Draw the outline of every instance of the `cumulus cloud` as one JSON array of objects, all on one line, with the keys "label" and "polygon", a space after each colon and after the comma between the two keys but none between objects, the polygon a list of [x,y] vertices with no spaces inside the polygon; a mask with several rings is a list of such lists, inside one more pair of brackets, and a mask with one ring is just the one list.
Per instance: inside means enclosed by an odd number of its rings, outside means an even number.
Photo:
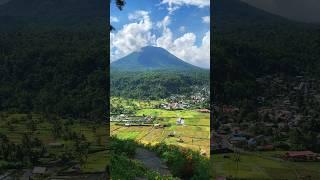
[{"label": "cumulus cloud", "polygon": [[168,6],[167,10],[171,13],[179,8],[184,5],[196,6],[200,8],[204,8],[205,7],[210,6],[210,0],[162,0],[161,3],[162,4],[167,4]]},{"label": "cumulus cloud", "polygon": [[110,17],[110,22],[119,22],[119,19],[117,17],[111,16]]},{"label": "cumulus cloud", "polygon": [[165,16],[163,20],[159,22],[157,22],[157,27],[160,28],[166,28],[171,22],[170,16]]},{"label": "cumulus cloud", "polygon": [[[194,65],[200,66],[205,68],[209,68],[210,66],[210,31],[209,31],[205,34],[203,38],[200,46],[197,46],[196,43],[197,38],[195,34],[193,33],[186,33],[180,37],[174,40],[173,38],[173,34],[171,30],[168,26],[170,24],[166,24],[168,25],[162,27],[163,29],[162,35],[156,40],[156,46],[161,47],[168,50],[171,53],[183,60]],[[170,17],[166,16],[163,21],[168,18]]]},{"label": "cumulus cloud", "polygon": [[[125,56],[135,51],[137,51],[144,46],[151,45],[164,48],[174,55],[183,60],[194,65],[200,66],[205,68],[209,68],[210,60],[210,31],[209,31],[203,35],[200,45],[196,44],[198,37],[194,33],[190,32],[184,33],[182,36],[175,38],[170,28],[169,28],[171,21],[170,16],[165,16],[162,21],[156,23],[152,23],[149,13],[143,12],[136,12],[128,16],[130,20],[131,18],[134,22],[128,24],[123,26],[121,30],[117,32],[112,32],[110,35],[111,47],[111,60],[113,61],[120,58]],[[160,36],[156,37],[156,35],[152,33],[155,28],[159,28],[162,32]]]},{"label": "cumulus cloud", "polygon": [[130,13],[128,17],[129,20],[138,20],[142,18],[149,18],[149,12],[141,10],[137,10],[139,11],[135,11],[134,13]]},{"label": "cumulus cloud", "polygon": [[113,61],[120,58],[125,56],[134,51],[136,51],[143,47],[151,44],[155,42],[155,37],[156,36],[151,33],[151,29],[153,28],[153,24],[152,23],[148,12],[144,11],[137,11],[134,13],[129,15],[129,19],[136,21],[125,25],[124,25],[122,29],[117,32],[114,32],[110,33],[110,40],[111,44],[110,48],[111,54],[111,61]]},{"label": "cumulus cloud", "polygon": [[202,22],[208,24],[210,24],[210,16],[206,16],[202,17]]}]

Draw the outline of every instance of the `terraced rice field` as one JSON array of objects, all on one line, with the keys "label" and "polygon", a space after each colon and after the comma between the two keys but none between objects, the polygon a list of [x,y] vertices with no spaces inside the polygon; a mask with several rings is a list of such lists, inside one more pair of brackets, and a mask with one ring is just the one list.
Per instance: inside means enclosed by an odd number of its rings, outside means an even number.
[{"label": "terraced rice field", "polygon": [[[152,126],[135,126],[127,127],[116,125],[115,123],[111,123],[111,135],[114,135],[121,139],[133,139],[139,142],[146,144],[154,144],[158,143],[163,142],[167,144],[172,144],[192,149],[198,151],[204,151],[209,155],[210,139],[210,115],[207,113],[202,113],[192,110],[176,110],[176,111],[157,109],[144,109],[139,111],[135,114],[138,116],[146,115],[144,116],[155,116],[161,119],[160,124],[170,124],[169,127],[160,128],[156,128]],[[176,120],[180,117],[185,119],[185,126],[176,125]],[[169,137],[168,135],[173,132],[176,133],[174,137]]]}]

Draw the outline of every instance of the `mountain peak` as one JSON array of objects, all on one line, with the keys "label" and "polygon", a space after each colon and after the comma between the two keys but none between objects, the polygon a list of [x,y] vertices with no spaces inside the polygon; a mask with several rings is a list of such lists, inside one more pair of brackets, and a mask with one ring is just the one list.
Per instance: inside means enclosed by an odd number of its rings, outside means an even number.
[{"label": "mountain peak", "polygon": [[128,55],[127,56],[120,59],[111,63],[111,70],[133,71],[156,70],[198,70],[202,68],[189,64],[173,55],[165,49],[160,47],[152,46],[145,46],[139,50]]}]

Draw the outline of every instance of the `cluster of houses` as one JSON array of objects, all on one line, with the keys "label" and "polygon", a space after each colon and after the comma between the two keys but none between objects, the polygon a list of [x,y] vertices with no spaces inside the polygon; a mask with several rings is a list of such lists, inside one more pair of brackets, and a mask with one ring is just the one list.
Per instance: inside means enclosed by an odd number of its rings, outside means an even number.
[{"label": "cluster of houses", "polygon": [[190,104],[182,101],[178,101],[180,102],[163,103],[160,106],[160,108],[168,110],[173,110],[186,109],[190,108]]},{"label": "cluster of houses", "polygon": [[[128,117],[128,116],[121,114],[123,115],[115,116],[111,117],[110,121],[118,123],[118,125],[131,126],[151,125],[155,127],[156,128],[162,128],[165,126],[158,123],[154,123],[154,118],[150,116],[145,117],[143,116]],[[180,117],[176,120],[176,125],[179,125],[184,126],[185,124],[185,119]]]},{"label": "cluster of houses", "polygon": [[[214,137],[216,141],[211,142],[211,146],[214,152],[224,152],[230,150],[233,148],[240,148],[244,150],[271,150],[275,149],[273,139],[275,134],[285,139],[289,137],[289,133],[291,129],[299,129],[301,123],[309,121],[312,117],[310,114],[302,114],[297,96],[301,96],[305,99],[308,99],[320,101],[320,81],[306,78],[303,76],[297,76],[290,79],[277,76],[267,76],[262,78],[257,78],[256,80],[259,85],[264,91],[263,95],[257,97],[255,106],[257,110],[251,121],[239,121],[239,114],[242,109],[232,106],[214,106],[215,111],[221,112],[219,119],[219,128],[215,129]],[[289,160],[319,160],[319,155],[310,151],[290,151],[283,156],[283,158]],[[252,127],[262,129],[263,133],[261,134],[256,134]],[[317,138],[320,144],[320,134]]]},{"label": "cluster of houses", "polygon": [[200,93],[197,93],[195,94],[190,97],[192,101],[194,104],[203,102],[208,98],[204,96],[204,95]]},{"label": "cluster of houses", "polygon": [[207,87],[203,87],[194,91],[191,96],[179,95],[173,95],[168,98],[168,102],[166,103],[162,103],[160,106],[160,108],[168,110],[169,110],[188,109],[195,105],[197,105],[204,102],[209,100],[209,90]]},{"label": "cluster of houses", "polygon": [[115,122],[119,124],[123,124],[125,126],[142,125],[147,124],[153,124],[154,118],[150,116],[145,117],[143,116],[138,116],[130,117],[122,114],[118,116],[112,116],[110,119],[111,122]]}]

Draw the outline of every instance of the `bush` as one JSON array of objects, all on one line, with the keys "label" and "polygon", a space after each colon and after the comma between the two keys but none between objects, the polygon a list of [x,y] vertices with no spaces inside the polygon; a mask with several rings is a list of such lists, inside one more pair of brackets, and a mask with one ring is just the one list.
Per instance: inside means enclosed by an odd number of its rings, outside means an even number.
[{"label": "bush", "polygon": [[167,145],[162,143],[155,146],[145,146],[148,148],[154,151],[159,154],[162,159],[164,159],[174,176],[180,177],[182,178],[201,179],[210,179],[209,164],[209,159],[200,155],[199,152],[195,152],[189,149],[186,149],[171,145]]},{"label": "bush", "polygon": [[135,150],[137,146],[135,142],[131,140],[120,140],[116,138],[112,137],[111,138],[111,149],[117,154],[121,154],[125,155],[129,157],[134,157],[135,153]]}]

